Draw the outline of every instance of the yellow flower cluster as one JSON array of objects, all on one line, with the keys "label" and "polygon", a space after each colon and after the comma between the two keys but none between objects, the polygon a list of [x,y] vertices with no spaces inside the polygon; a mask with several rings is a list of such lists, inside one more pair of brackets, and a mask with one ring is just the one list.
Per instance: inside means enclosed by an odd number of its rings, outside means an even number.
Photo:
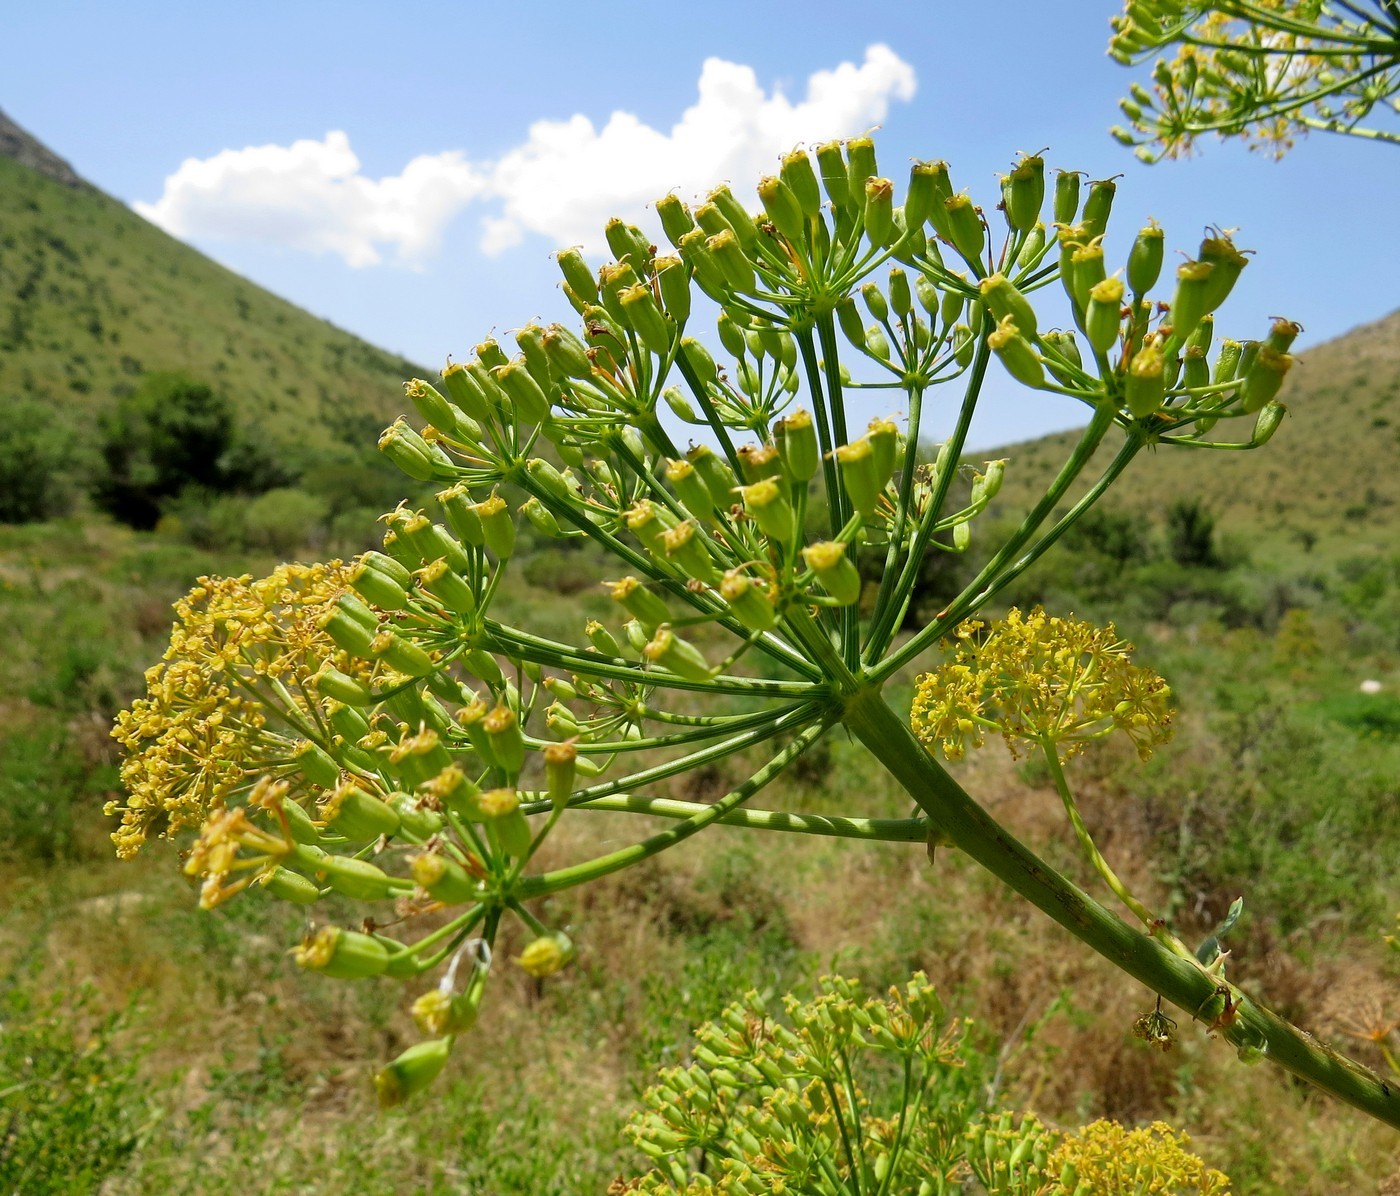
[{"label": "yellow flower cluster", "polygon": [[203,578],[175,607],[177,617],[163,661],[146,672],[147,695],[119,715],[112,733],[128,753],[121,770],[126,800],[108,802],[104,812],[121,817],[121,825],[111,836],[120,858],[132,858],[152,833],[163,836],[203,823],[208,812],[224,807],[229,796],[287,758],[298,735],[284,736],[267,725],[279,711],[308,712],[311,700],[302,683],[327,658],[348,674],[362,675],[370,666],[339,651],[316,621],[345,587],[345,566],[333,562],[309,566],[284,564],[267,578]]},{"label": "yellow flower cluster", "polygon": [[1055,744],[1062,758],[1073,756],[1087,742],[1119,729],[1131,738],[1144,761],[1171,733],[1170,691],[1161,676],[1129,662],[1132,646],[1119,640],[1112,625],[1100,628],[1087,622],[1050,616],[1038,607],[1027,615],[1012,607],[1003,620],[989,625],[970,620],[956,629],[952,659],[940,669],[919,678],[910,718],[914,732],[928,746],[938,745],[947,759],[960,759],[968,747],[981,747],[989,730],[1001,733],[1014,756],[1018,741]]},{"label": "yellow flower cluster", "polygon": [[[1135,1196],[1140,1193],[1161,1193],[1165,1196],[1230,1196],[1230,1179],[1220,1171],[1207,1167],[1202,1159],[1188,1151],[1189,1138],[1161,1122],[1130,1131],[1113,1121],[1098,1120],[1064,1139],[1050,1157],[1048,1172],[1060,1176],[1064,1192],[1097,1196]],[[1071,1175],[1074,1182],[1063,1182]]]}]

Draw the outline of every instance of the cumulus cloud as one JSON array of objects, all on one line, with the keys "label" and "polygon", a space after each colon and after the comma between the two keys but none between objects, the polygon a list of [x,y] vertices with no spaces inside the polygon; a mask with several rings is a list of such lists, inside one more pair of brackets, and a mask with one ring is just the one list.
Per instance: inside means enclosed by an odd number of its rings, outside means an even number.
[{"label": "cumulus cloud", "polygon": [[493,162],[471,163],[460,150],[414,158],[397,177],[366,178],[344,132],[330,132],[323,140],[225,151],[205,160],[189,159],[169,178],[156,204],[136,203],[135,210],[180,237],[250,239],[340,255],[350,266],[378,265],[387,246],[402,264],[420,264],[432,253],[448,223],[474,202],[492,207],[481,219],[481,250],[499,256],[535,233],[557,244],[602,248],[601,229],[608,216],[619,215],[647,224],[648,203],[671,190],[690,197],[724,179],[746,186],[775,168],[777,155],[794,146],[859,133],[885,119],[892,101],[910,101],[916,90],[915,71],[886,45],[869,46],[861,64],[846,62],[808,76],[804,97],[792,100],[777,86],[766,92],[751,67],[714,58],[704,61],[696,101],[667,132],[649,126],[632,113],[615,111],[600,128],[582,113],[561,121],[541,120],[530,127],[525,141]]},{"label": "cumulus cloud", "polygon": [[317,253],[336,253],[352,267],[380,264],[382,247],[391,247],[400,264],[419,265],[432,253],[448,223],[487,187],[485,177],[457,151],[415,157],[398,175],[375,179],[366,177],[344,131],[330,131],[322,141],[300,140],[286,147],[273,145],[223,151],[207,159],[187,159],[165,182],[164,193],[154,205],[137,201],[135,211],[183,239],[231,239],[264,242]]}]

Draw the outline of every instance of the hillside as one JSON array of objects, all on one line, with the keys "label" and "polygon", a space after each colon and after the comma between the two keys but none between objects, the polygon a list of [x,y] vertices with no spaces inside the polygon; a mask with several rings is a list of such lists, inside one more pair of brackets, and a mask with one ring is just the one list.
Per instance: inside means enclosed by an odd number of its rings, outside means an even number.
[{"label": "hillside", "polygon": [[0,396],[28,396],[52,405],[68,421],[96,416],[149,372],[179,370],[207,382],[233,399],[245,428],[254,426],[275,445],[297,439],[315,450],[341,443],[362,449],[385,420],[402,409],[401,380],[423,370],[406,360],[380,350],[273,295],[182,244],[80,178],[68,164],[0,113]]},{"label": "hillside", "polygon": [[[1260,559],[1277,559],[1306,549],[1325,557],[1394,551],[1400,529],[1400,315],[1400,310],[1331,341],[1302,351],[1281,396],[1290,414],[1266,447],[1249,452],[1223,452],[1161,447],[1152,460],[1139,459],[1105,500],[1105,509],[1158,516],[1174,498],[1198,496],[1218,519],[1220,531],[1241,541]],[[1038,497],[1078,435],[1064,433],[987,453],[1009,458],[1001,509],[1010,510]],[[1248,421],[1240,421],[1234,430],[1224,423],[1217,430],[1233,440],[1248,436]],[[1105,464],[1119,444],[1112,436],[1095,459]]]}]

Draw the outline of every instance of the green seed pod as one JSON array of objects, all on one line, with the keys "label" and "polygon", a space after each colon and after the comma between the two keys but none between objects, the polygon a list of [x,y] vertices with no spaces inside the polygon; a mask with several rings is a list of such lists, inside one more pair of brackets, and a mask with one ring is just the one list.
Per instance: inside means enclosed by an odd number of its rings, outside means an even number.
[{"label": "green seed pod", "polygon": [[888,320],[889,310],[886,298],[875,283],[869,282],[862,285],[861,294],[867,308],[874,319],[878,322],[883,323]]},{"label": "green seed pod", "polygon": [[958,194],[947,200],[944,206],[951,242],[960,255],[970,264],[979,263],[985,242],[986,231],[980,213],[966,194]]},{"label": "green seed pod", "polygon": [[867,238],[873,246],[881,247],[892,245],[896,239],[896,228],[893,216],[893,184],[889,179],[874,177],[866,180],[864,190],[865,201],[863,211]]},{"label": "green seed pod", "polygon": [[692,463],[686,460],[668,461],[664,476],[683,506],[694,516],[704,519],[712,519],[717,508],[712,495]]},{"label": "green seed pod", "polygon": [[1156,284],[1161,272],[1164,256],[1164,232],[1155,222],[1151,222],[1140,230],[1130,251],[1127,270],[1128,285],[1137,296],[1146,295]]},{"label": "green seed pod", "polygon": [[1286,375],[1295,360],[1290,354],[1278,352],[1266,343],[1261,343],[1252,362],[1246,368],[1243,385],[1240,391],[1242,410],[1246,413],[1258,412],[1278,394]]},{"label": "green seed pod", "polygon": [[912,163],[904,207],[906,228],[910,230],[920,228],[928,222],[936,207],[941,205],[946,196],[940,192],[939,167],[944,167],[942,178],[946,179],[946,167],[943,163],[916,161]]},{"label": "green seed pod", "polygon": [[898,426],[890,419],[876,417],[870,421],[865,439],[869,442],[872,450],[872,463],[875,475],[881,486],[892,476],[898,459],[901,439]]},{"label": "green seed pod", "polygon": [[617,581],[603,583],[608,589],[610,597],[617,602],[646,628],[650,629],[669,621],[670,614],[663,599],[643,586],[635,576],[629,575]]},{"label": "green seed pod", "polygon": [[737,480],[729,464],[706,445],[692,445],[685,458],[694,468],[707,488],[717,509],[728,512],[734,504]]},{"label": "green seed pod", "polygon": [[845,546],[836,541],[816,542],[804,548],[802,554],[804,561],[830,595],[841,605],[852,605],[858,601],[861,593],[861,581],[858,571],[849,557]]},{"label": "green seed pod", "polygon": [[472,902],[478,899],[481,891],[479,885],[459,863],[437,852],[425,852],[410,857],[409,865],[414,881],[434,899],[446,905],[457,905]]},{"label": "green seed pod", "polygon": [[709,681],[715,674],[698,648],[676,635],[667,627],[660,627],[645,645],[641,653],[649,663],[659,666],[687,679],[697,681]]},{"label": "green seed pod", "polygon": [[552,539],[560,539],[566,536],[555,515],[536,497],[531,496],[518,510],[538,533]]},{"label": "green seed pod", "polygon": [[407,604],[409,596],[405,588],[393,578],[371,567],[363,560],[351,568],[348,577],[351,586],[368,602],[386,611],[402,610]]},{"label": "green seed pod", "polygon": [[371,690],[358,680],[340,671],[326,661],[311,679],[312,686],[320,694],[348,706],[359,707],[370,705],[374,699]]},{"label": "green seed pod", "polygon": [[703,417],[699,416],[682,391],[678,386],[672,386],[664,389],[661,396],[673,414],[684,423],[697,424],[704,422]]},{"label": "green seed pod", "polygon": [[374,1081],[378,1105],[383,1109],[395,1107],[430,1086],[443,1069],[450,1055],[452,1040],[450,1036],[411,1045],[393,1061],[376,1073]]},{"label": "green seed pod", "polygon": [[952,528],[953,538],[953,549],[957,552],[966,552],[970,545],[971,533],[971,522],[966,520],[957,524]]},{"label": "green seed pod", "polygon": [[707,202],[699,206],[695,211],[696,225],[709,236],[725,231],[734,232],[733,226],[719,207],[712,203]]},{"label": "green seed pod", "polygon": [[[417,798],[401,791],[389,794],[388,803],[400,820],[400,836],[421,844],[441,831],[445,819],[438,811],[425,805]],[[454,766],[451,771],[456,779],[461,777],[460,770]],[[438,785],[436,780],[431,785],[436,789]]]},{"label": "green seed pod", "polygon": [[757,192],[770,222],[793,245],[803,245],[807,239],[807,219],[803,211],[803,205],[789,185],[779,176],[766,176],[758,182]]},{"label": "green seed pod", "polygon": [[1018,269],[1028,270],[1039,264],[1044,256],[1048,237],[1048,233],[1044,224],[1037,222],[1030,230],[1020,251],[1017,256],[1015,264]]},{"label": "green seed pod", "polygon": [[686,519],[664,532],[661,537],[661,546],[667,559],[672,563],[687,577],[712,586],[718,581],[719,575],[703,539],[697,532],[696,523]]},{"label": "green seed pod", "polygon": [[602,308],[619,327],[627,327],[627,321],[620,302],[621,292],[627,288],[636,285],[639,279],[637,274],[627,262],[613,264],[606,264],[599,269],[599,285]]},{"label": "green seed pod", "polygon": [[1195,330],[1187,340],[1187,348],[1198,348],[1203,355],[1208,354],[1212,340],[1214,324],[1213,316],[1205,315]]},{"label": "green seed pod", "polygon": [[1044,356],[1044,364],[1057,381],[1066,386],[1074,385],[1075,380],[1074,375],[1056,360],[1056,354],[1076,368],[1082,368],[1082,361],[1076,340],[1072,332],[1053,330],[1041,338],[1043,346],[1051,351]]},{"label": "green seed pod", "polygon": [[782,477],[782,462],[775,446],[771,445],[758,446],[750,444],[741,446],[738,451],[741,473],[746,484],[753,484],[768,478],[776,479]]},{"label": "green seed pod", "polygon": [[1183,384],[1188,390],[1208,386],[1210,381],[1209,372],[1205,351],[1198,346],[1192,345],[1187,348],[1183,358]]},{"label": "green seed pod", "polygon": [[663,307],[677,328],[682,327],[688,319],[691,309],[691,295],[689,271],[682,260],[677,257],[666,256],[655,259],[656,277]]},{"label": "green seed pod", "polygon": [[728,229],[718,234],[708,237],[705,243],[709,252],[718,266],[728,287],[739,292],[752,292],[755,286],[755,275],[753,266],[747,257],[735,233]]},{"label": "green seed pod", "polygon": [[1068,226],[1075,220],[1078,210],[1081,185],[1081,172],[1059,170],[1056,177],[1053,204],[1053,218],[1055,223]]},{"label": "green seed pod", "polygon": [[883,331],[877,324],[870,324],[865,331],[865,345],[867,352],[879,359],[888,363],[891,359],[891,347],[888,340]]},{"label": "green seed pod", "polygon": [[707,197],[708,201],[715,206],[728,222],[746,253],[750,250],[757,240],[759,234],[756,220],[737,199],[727,185],[721,185],[710,192]]},{"label": "green seed pod", "polygon": [[1004,481],[1006,458],[987,462],[985,472],[974,476],[971,492],[971,500],[974,505],[991,501],[999,491]]},{"label": "green seed pod", "polygon": [[1153,345],[1142,347],[1133,357],[1125,381],[1125,404],[1134,417],[1140,419],[1146,418],[1161,408],[1164,400],[1164,379],[1165,363],[1161,350]]},{"label": "green seed pod", "polygon": [[299,966],[336,978],[355,979],[382,974],[388,965],[389,952],[384,943],[372,936],[327,925],[305,939],[293,950],[293,957]]},{"label": "green seed pod", "polygon": [[774,424],[774,440],[782,465],[783,476],[789,483],[804,484],[814,477],[820,467],[820,451],[812,415],[806,409],[799,409]]},{"label": "green seed pod", "polygon": [[664,233],[673,245],[679,247],[679,238],[696,227],[695,221],[687,204],[674,194],[669,194],[656,201],[654,207]]},{"label": "green seed pod", "polygon": [[377,633],[372,639],[370,645],[370,656],[375,659],[381,659],[400,672],[411,677],[423,677],[433,671],[436,666],[430,656],[421,648],[411,642],[401,638],[387,628]]},{"label": "green seed pod", "polygon": [[844,488],[854,510],[868,519],[875,511],[889,475],[881,476],[877,471],[875,447],[869,437],[865,436],[836,448],[833,452]]},{"label": "green seed pod", "polygon": [[700,383],[707,385],[716,381],[718,374],[718,366],[706,347],[695,338],[683,337],[680,343],[680,355],[696,376]]},{"label": "green seed pod", "polygon": [[787,544],[794,534],[794,513],[781,484],[771,476],[738,489],[746,511],[766,536],[778,543]]},{"label": "green seed pod", "polygon": [[837,319],[843,333],[847,339],[855,348],[864,350],[866,346],[865,330],[859,313],[852,296],[846,295],[838,302],[836,310]]},{"label": "green seed pod", "polygon": [[1185,342],[1195,331],[1202,318],[1208,312],[1207,299],[1214,267],[1207,262],[1185,262],[1177,271],[1177,286],[1172,302],[1169,317],[1173,338],[1178,343]]},{"label": "green seed pod", "polygon": [[595,620],[588,620],[585,625],[585,635],[591,646],[603,656],[616,658],[622,656],[621,647],[604,625]]},{"label": "green seed pod", "polygon": [[650,274],[654,248],[650,243],[650,239],[635,226],[613,217],[605,224],[605,237],[611,250],[618,261],[627,263],[640,278]]},{"label": "green seed pod", "polygon": [[533,978],[540,979],[556,974],[573,960],[575,953],[572,941],[562,932],[554,932],[537,937],[525,946],[517,960],[522,969]]},{"label": "green seed pod", "polygon": [[1038,388],[1044,385],[1044,366],[1042,360],[1028,341],[1016,330],[1013,317],[1007,316],[988,337],[988,345],[995,352],[1010,375],[1026,386]]},{"label": "green seed pod", "polygon": [[1276,318],[1272,324],[1270,333],[1265,342],[1268,347],[1277,353],[1286,353],[1302,331],[1302,327],[1295,322],[1280,318]]},{"label": "green seed pod", "polygon": [[312,881],[284,867],[278,866],[264,875],[262,881],[264,889],[278,899],[304,905],[314,904],[322,896],[319,887]]},{"label": "green seed pod", "polygon": [[544,392],[548,393],[553,389],[554,383],[553,372],[543,345],[544,328],[531,322],[516,332],[515,339],[530,375]]},{"label": "green seed pod", "polygon": [[624,514],[624,521],[627,527],[649,551],[657,555],[662,551],[661,538],[662,533],[674,524],[675,520],[666,510],[650,500],[645,498],[640,500]]},{"label": "green seed pod", "polygon": [[1018,232],[1029,232],[1037,222],[1045,194],[1044,161],[1038,154],[1022,159],[1008,176],[1006,217],[1011,227]]},{"label": "green seed pod", "polygon": [[398,527],[399,533],[424,562],[444,557],[450,566],[460,572],[466,572],[470,567],[470,561],[462,547],[443,526],[434,523],[421,513],[405,520]]},{"label": "green seed pod", "polygon": [[863,206],[866,181],[878,173],[874,143],[869,137],[862,136],[850,139],[846,143],[846,151],[848,164],[848,185],[853,201]]},{"label": "green seed pod", "polygon": [[484,546],[484,533],[479,516],[466,488],[459,484],[437,494],[437,499],[452,530],[461,540],[476,547]]},{"label": "green seed pod", "polygon": [[913,285],[914,294],[920,306],[929,316],[932,320],[937,321],[940,317],[941,306],[945,296],[925,275],[919,273],[914,276]]},{"label": "green seed pod", "polygon": [[738,360],[743,358],[748,351],[748,343],[743,330],[734,320],[728,311],[721,310],[717,323],[720,342],[725,351]]},{"label": "green seed pod", "polygon": [[768,589],[737,570],[729,570],[724,574],[719,587],[720,593],[739,622],[752,631],[768,631],[776,624],[776,612]]},{"label": "green seed pod", "polygon": [[620,292],[619,298],[625,316],[630,326],[638,335],[645,347],[658,356],[665,357],[670,353],[675,328],[662,312],[650,287],[644,284],[637,284]]},{"label": "green seed pod", "polygon": [[[945,161],[914,163],[911,169],[911,195],[915,194],[914,177],[916,173],[923,181],[919,185],[931,188],[931,203],[926,218],[937,236],[947,242],[952,243],[952,233],[946,206],[954,193]],[[916,215],[922,202],[921,198],[915,198]],[[938,257],[936,244],[932,248],[933,256]],[[906,210],[909,205],[906,199]]]},{"label": "green seed pod", "polygon": [[476,596],[461,575],[448,567],[447,561],[441,558],[425,565],[416,574],[419,585],[456,615],[468,615],[476,611]]},{"label": "green seed pod", "polygon": [[546,781],[546,793],[555,809],[560,810],[566,807],[573,790],[577,769],[577,748],[573,742],[550,743],[541,751],[545,761]]},{"label": "green seed pod", "polygon": [[505,365],[509,359],[494,338],[489,337],[474,347],[474,354],[484,368],[488,371],[498,366]]},{"label": "green seed pod", "polygon": [[1116,190],[1116,182],[1111,179],[1092,182],[1083,209],[1081,224],[1085,229],[1090,239],[1099,238],[1105,234]]},{"label": "green seed pod", "polygon": [[481,524],[484,544],[499,560],[506,560],[512,555],[515,544],[515,529],[506,501],[494,493],[489,498],[472,506]]},{"label": "green seed pod", "polygon": [[[371,901],[391,899],[394,895],[394,885],[388,875],[369,861],[322,853],[316,860],[314,866],[318,875],[324,875],[326,884],[336,892],[354,899]],[[297,851],[318,850],[313,848],[302,848]]]},{"label": "green seed pod", "polygon": [[821,209],[821,192],[811,160],[805,151],[795,149],[782,157],[780,164],[780,177],[796,199],[804,216],[810,218],[817,217]]},{"label": "green seed pod", "polygon": [[541,343],[552,371],[561,378],[589,379],[592,374],[592,364],[587,355],[587,346],[582,339],[561,324],[555,323],[548,326],[543,332]]},{"label": "green seed pod", "polygon": [[1070,255],[1070,270],[1069,277],[1070,295],[1074,303],[1077,317],[1081,320],[1086,312],[1092,288],[1106,278],[1103,249],[1100,242],[1094,241],[1073,249]]},{"label": "green seed pod", "polygon": [[839,213],[854,214],[851,189],[846,164],[842,156],[840,142],[830,141],[817,146],[815,152],[823,187],[834,207]]},{"label": "green seed pod", "polygon": [[1024,337],[1033,338],[1037,331],[1037,319],[1034,309],[1021,291],[1000,272],[980,280],[979,288],[983,301],[998,323],[1009,318]]},{"label": "green seed pod", "polygon": [[691,267],[695,281],[706,295],[718,302],[723,302],[730,287],[724,273],[708,245],[708,235],[700,228],[695,228],[681,237],[678,247],[682,259]]},{"label": "green seed pod", "polygon": [[409,477],[417,481],[431,481],[436,472],[435,461],[414,441],[422,439],[410,435],[407,426],[400,421],[387,428],[378,438],[378,448],[393,464]]},{"label": "green seed pod", "polygon": [[959,324],[954,326],[950,335],[950,339],[953,349],[954,358],[958,365],[965,369],[971,364],[975,355],[977,342],[976,336],[967,324]]},{"label": "green seed pod", "polygon": [[453,401],[474,421],[481,422],[488,420],[493,413],[486,395],[467,369],[459,363],[449,362],[442,372],[442,379]]},{"label": "green seed pod", "polygon": [[515,713],[509,706],[497,705],[482,719],[481,724],[489,739],[493,755],[498,765],[513,776],[523,768],[525,757],[524,739]]},{"label": "green seed pod", "polygon": [[1084,323],[1084,330],[1089,343],[1097,352],[1106,353],[1117,343],[1120,331],[1122,306],[1125,290],[1123,281],[1115,277],[1106,279],[1091,288]]},{"label": "green seed pod", "polygon": [[326,633],[340,649],[362,659],[370,659],[374,632],[336,606],[317,618],[318,628]]},{"label": "green seed pod", "polygon": [[595,304],[599,302],[599,293],[595,276],[577,247],[561,251],[556,256],[556,260],[566,283],[575,294],[586,303]]},{"label": "green seed pod", "polygon": [[634,656],[639,656],[650,638],[649,633],[640,620],[634,618],[626,622],[623,626],[624,635],[628,646]]},{"label": "green seed pod", "polygon": [[1203,239],[1197,259],[1214,267],[1207,286],[1205,299],[1207,312],[1214,312],[1231,292],[1241,272],[1248,263],[1247,257],[1236,248],[1229,237],[1223,233]]},{"label": "green seed pod", "polygon": [[456,423],[456,413],[445,397],[426,381],[417,377],[403,383],[406,396],[410,399],[419,415],[425,422],[441,428],[452,429]]},{"label": "green seed pod", "polygon": [[400,817],[386,802],[351,783],[337,786],[332,794],[320,807],[321,820],[329,828],[352,842],[368,842],[397,834],[400,827]]},{"label": "green seed pod", "polygon": [[1271,439],[1287,412],[1287,407],[1276,401],[1268,401],[1259,410],[1251,440],[1254,445],[1261,446]]},{"label": "green seed pod", "polygon": [[493,378],[512,400],[519,415],[528,423],[538,424],[548,416],[550,409],[550,400],[528,369],[522,356],[492,370]]},{"label": "green seed pod", "polygon": [[1212,383],[1218,386],[1239,377],[1243,346],[1239,341],[1227,338],[1221,344],[1215,368],[1212,375]]},{"label": "green seed pod", "polygon": [[331,789],[338,785],[340,780],[340,767],[325,751],[312,741],[302,739],[293,752],[293,758],[304,777],[313,784],[326,789]]}]

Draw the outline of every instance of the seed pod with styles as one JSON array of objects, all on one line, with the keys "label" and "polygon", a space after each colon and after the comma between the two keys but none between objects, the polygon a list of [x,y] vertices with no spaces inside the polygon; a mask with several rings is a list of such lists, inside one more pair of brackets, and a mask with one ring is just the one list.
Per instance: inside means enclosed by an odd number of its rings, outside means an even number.
[{"label": "seed pod with styles", "polygon": [[1092,287],[1089,292],[1089,300],[1083,323],[1086,338],[1098,353],[1107,353],[1117,342],[1120,330],[1122,306],[1125,290],[1122,280],[1115,277],[1106,279]]},{"label": "seed pod with styles", "polygon": [[806,242],[807,222],[802,206],[790,187],[780,176],[768,176],[760,180],[757,188],[758,194],[770,221],[791,244],[800,245]]},{"label": "seed pod with styles", "polygon": [[1231,292],[1241,272],[1248,263],[1248,258],[1236,248],[1229,236],[1223,233],[1204,238],[1199,249],[1198,260],[1214,267],[1205,291],[1206,312],[1214,312]]},{"label": "seed pod with styles", "polygon": [[766,587],[736,570],[728,570],[720,581],[719,592],[737,619],[751,631],[768,631],[776,624],[776,611]]},{"label": "seed pod with styles", "polygon": [[968,263],[979,263],[985,242],[986,231],[980,214],[970,198],[964,194],[957,194],[945,201],[944,208],[950,239],[954,247]]},{"label": "seed pod with styles", "polygon": [[870,517],[875,511],[889,475],[883,478],[876,473],[875,448],[868,437],[862,437],[845,445],[838,446],[833,452],[844,488],[854,510],[866,518]]},{"label": "seed pod with styles", "polygon": [[1164,383],[1165,362],[1161,350],[1153,344],[1138,350],[1130,363],[1125,382],[1125,404],[1134,417],[1141,419],[1149,416],[1161,408],[1164,400]]},{"label": "seed pod with styles", "polygon": [[1033,388],[1044,386],[1044,364],[1032,346],[1016,328],[1013,316],[1007,316],[988,337],[988,346],[995,352],[1010,375],[1023,384]]},{"label": "seed pod with styles", "polygon": [[1078,211],[1081,184],[1079,172],[1061,170],[1057,172],[1054,191],[1053,206],[1053,219],[1056,224],[1068,226],[1074,222]]},{"label": "seed pod with styles", "polygon": [[670,242],[679,249],[679,239],[695,227],[695,221],[687,204],[674,194],[668,194],[655,202],[654,207],[664,232]]},{"label": "seed pod with styles", "polygon": [[1136,296],[1146,295],[1156,284],[1162,269],[1164,254],[1164,231],[1154,222],[1150,222],[1138,234],[1130,251],[1127,272],[1128,285]]},{"label": "seed pod with styles", "polygon": [[556,256],[556,260],[566,283],[580,299],[589,304],[598,304],[599,296],[596,278],[584,259],[579,249],[575,247],[561,251]]},{"label": "seed pod with styles", "polygon": [[893,216],[893,183],[887,179],[876,177],[866,180],[864,187],[864,218],[867,237],[873,245],[886,246],[893,244],[896,238],[896,228]]},{"label": "seed pod with styles", "polygon": [[812,415],[806,409],[799,409],[774,424],[774,439],[782,464],[784,476],[791,483],[806,483],[815,475],[820,467],[820,452]]},{"label": "seed pod with styles", "polygon": [[1169,318],[1174,339],[1179,343],[1184,342],[1194,333],[1201,320],[1208,312],[1207,292],[1210,287],[1214,266],[1205,262],[1185,262],[1177,271],[1177,287],[1172,301]]},{"label": "seed pod with styles", "polygon": [[849,556],[845,545],[834,541],[813,543],[802,550],[803,560],[830,595],[841,605],[851,605],[859,600],[861,589],[860,575]]},{"label": "seed pod with styles", "polygon": [[817,177],[810,158],[805,151],[795,149],[782,157],[780,165],[780,177],[795,197],[804,216],[808,218],[817,216],[821,209],[821,195]]},{"label": "seed pod with styles", "polygon": [[868,137],[863,136],[850,139],[846,144],[848,167],[848,182],[852,199],[863,206],[866,181],[877,174],[876,156],[873,141]]},{"label": "seed pod with styles", "polygon": [[980,280],[979,289],[986,306],[998,323],[1009,318],[1024,337],[1033,338],[1037,331],[1037,321],[1034,309],[1021,291],[1001,273],[996,273]]},{"label": "seed pod with styles", "polygon": [[1006,190],[1006,216],[1011,227],[1018,232],[1029,232],[1038,220],[1045,193],[1044,160],[1038,155],[1024,157],[1010,173]]},{"label": "seed pod with styles", "polygon": [[793,511],[782,486],[774,478],[766,478],[755,483],[739,488],[745,510],[766,536],[778,543],[787,543],[794,533],[794,518]]},{"label": "seed pod with styles", "polygon": [[1243,385],[1240,390],[1242,410],[1246,413],[1258,412],[1278,394],[1287,373],[1295,361],[1290,354],[1278,352],[1266,343],[1260,343],[1253,360],[1246,369]]},{"label": "seed pod with styles", "polygon": [[1085,200],[1080,223],[1086,230],[1091,239],[1101,237],[1105,234],[1116,190],[1116,183],[1112,178],[1091,182],[1088,195]]},{"label": "seed pod with styles", "polygon": [[699,681],[709,681],[714,673],[700,650],[692,644],[678,636],[667,627],[659,628],[643,648],[642,653],[646,660],[690,680]]},{"label": "seed pod with styles", "polygon": [[853,214],[854,208],[846,163],[842,155],[840,142],[830,141],[817,146],[815,152],[823,188],[838,213]]}]

